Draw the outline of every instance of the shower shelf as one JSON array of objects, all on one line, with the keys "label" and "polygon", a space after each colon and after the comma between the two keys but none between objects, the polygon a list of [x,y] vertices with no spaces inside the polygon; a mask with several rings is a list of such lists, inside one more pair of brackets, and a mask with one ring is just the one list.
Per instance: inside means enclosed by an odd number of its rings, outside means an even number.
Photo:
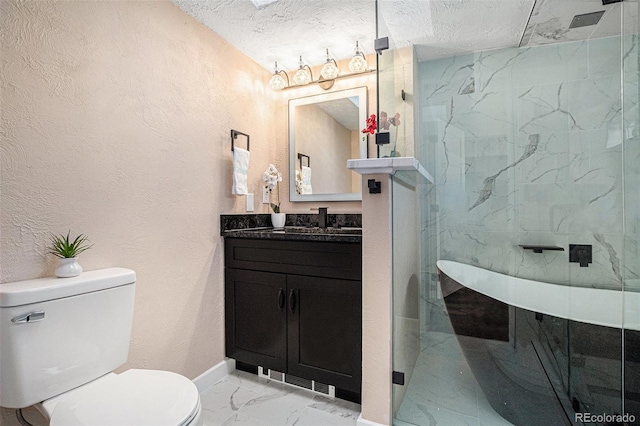
[{"label": "shower shelf", "polygon": [[550,251],[564,251],[564,248],[557,246],[553,246],[531,245],[519,245],[525,250],[533,250],[534,253],[541,253],[545,250]]}]

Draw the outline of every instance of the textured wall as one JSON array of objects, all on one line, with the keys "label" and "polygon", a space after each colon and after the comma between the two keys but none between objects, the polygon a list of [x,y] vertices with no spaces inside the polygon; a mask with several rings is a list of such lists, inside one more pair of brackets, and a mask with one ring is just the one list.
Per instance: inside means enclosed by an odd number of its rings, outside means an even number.
[{"label": "textured wall", "polygon": [[[275,103],[270,90],[263,87],[270,74],[169,2],[28,2],[2,1],[0,27],[1,140],[1,282],[6,282],[53,275],[56,261],[44,249],[50,232],[87,233],[94,247],[79,257],[85,270],[116,266],[135,269],[138,280],[133,331],[127,367],[168,369],[192,378],[224,359],[223,297],[223,245],[219,233],[219,213],[244,211],[244,197],[230,196],[231,176],[229,128],[251,134],[250,190],[259,193],[262,170],[275,158]],[[256,204],[257,212],[266,212],[266,206]]]}]

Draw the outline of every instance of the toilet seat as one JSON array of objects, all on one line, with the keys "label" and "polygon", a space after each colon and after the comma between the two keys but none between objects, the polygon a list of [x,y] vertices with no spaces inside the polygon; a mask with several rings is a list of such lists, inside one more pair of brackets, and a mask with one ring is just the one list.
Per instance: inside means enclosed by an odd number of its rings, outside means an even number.
[{"label": "toilet seat", "polygon": [[199,420],[201,410],[198,389],[192,381],[178,374],[164,371],[131,369],[120,374],[110,373],[85,385],[43,402],[41,406],[50,418],[50,426],[85,425],[122,425],[142,426],[149,425],[185,426]]}]

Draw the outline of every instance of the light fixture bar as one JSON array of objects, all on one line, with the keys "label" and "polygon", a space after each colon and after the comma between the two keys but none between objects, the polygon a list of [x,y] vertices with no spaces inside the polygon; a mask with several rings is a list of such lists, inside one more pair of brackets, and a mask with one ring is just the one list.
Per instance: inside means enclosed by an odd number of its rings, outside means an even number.
[{"label": "light fixture bar", "polygon": [[286,87],[280,90],[285,90],[294,89],[306,86],[306,85],[323,83],[324,82],[343,79],[358,76],[364,75],[376,72],[376,69],[368,69],[362,72],[342,74],[336,77],[335,79],[327,80],[321,78],[312,81],[305,85],[293,85]]}]

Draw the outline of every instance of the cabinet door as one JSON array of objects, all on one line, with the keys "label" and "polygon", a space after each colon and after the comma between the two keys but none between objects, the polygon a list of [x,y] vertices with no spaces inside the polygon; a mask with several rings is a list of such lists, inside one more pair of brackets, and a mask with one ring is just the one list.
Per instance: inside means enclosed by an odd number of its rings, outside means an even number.
[{"label": "cabinet door", "polygon": [[274,273],[250,271],[227,268],[225,272],[225,309],[226,355],[239,361],[280,371],[286,371],[287,320],[286,301],[286,275]]},{"label": "cabinet door", "polygon": [[287,279],[288,291],[287,295],[288,321],[288,373],[355,392],[360,393],[361,383],[361,281],[288,275]]}]

